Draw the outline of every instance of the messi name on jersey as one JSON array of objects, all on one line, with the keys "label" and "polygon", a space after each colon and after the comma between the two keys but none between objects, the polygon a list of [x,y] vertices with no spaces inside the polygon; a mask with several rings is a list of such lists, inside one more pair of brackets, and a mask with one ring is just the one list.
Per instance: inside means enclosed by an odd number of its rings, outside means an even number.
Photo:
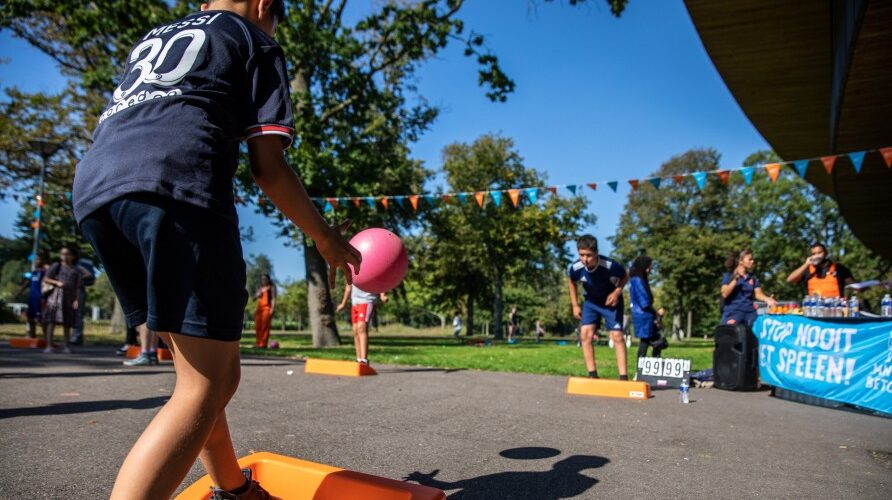
[{"label": "messi name on jersey", "polygon": [[[207,37],[204,31],[193,27],[212,24],[222,13],[211,15],[204,15],[152,29],[131,52],[128,61],[129,72],[114,92],[112,104],[98,117],[100,124],[108,118],[121,111],[148,100],[183,94],[180,89],[158,90],[145,89],[135,92],[143,83],[163,87],[171,87],[177,85],[193,69],[200,51],[204,45]],[[176,52],[172,53],[171,48],[180,41],[188,44],[183,51],[178,51],[179,59],[175,61]],[[175,30],[183,30],[165,40],[159,37]]]}]

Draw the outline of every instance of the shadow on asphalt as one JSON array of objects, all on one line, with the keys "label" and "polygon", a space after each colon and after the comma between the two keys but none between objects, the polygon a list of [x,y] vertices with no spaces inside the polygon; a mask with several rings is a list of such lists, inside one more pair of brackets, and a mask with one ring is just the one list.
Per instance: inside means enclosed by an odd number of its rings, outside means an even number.
[{"label": "shadow on asphalt", "polygon": [[435,372],[452,373],[457,372],[464,371],[464,369],[455,369],[433,368],[426,368],[420,367],[418,368],[398,368],[378,369],[377,372],[380,373],[389,373],[394,374],[405,373],[428,372]]},{"label": "shadow on asphalt", "polygon": [[121,370],[94,372],[58,372],[42,373],[24,372],[0,373],[0,379],[26,379],[49,378],[77,378],[86,377],[109,376],[115,377],[128,375],[151,375],[158,374],[173,373],[172,369],[153,370],[137,369],[130,368]]},{"label": "shadow on asphalt", "polygon": [[140,410],[160,407],[168,400],[170,396],[158,396],[136,400],[112,400],[56,403],[39,407],[31,407],[4,409],[0,409],[0,419],[28,416],[43,416],[101,412],[122,409],[136,409]]},{"label": "shadow on asphalt", "polygon": [[[449,500],[462,500],[504,498],[538,500],[554,500],[582,495],[600,481],[581,473],[588,469],[600,468],[611,461],[605,457],[590,455],[574,455],[554,463],[551,470],[541,472],[535,471],[509,471],[484,475],[452,482],[442,481],[435,478],[439,473],[439,468],[427,474],[416,470],[403,479],[446,491],[459,490],[448,495]],[[558,455],[561,451],[551,448],[532,447],[504,450],[499,454],[506,458],[528,460],[548,458]]]}]

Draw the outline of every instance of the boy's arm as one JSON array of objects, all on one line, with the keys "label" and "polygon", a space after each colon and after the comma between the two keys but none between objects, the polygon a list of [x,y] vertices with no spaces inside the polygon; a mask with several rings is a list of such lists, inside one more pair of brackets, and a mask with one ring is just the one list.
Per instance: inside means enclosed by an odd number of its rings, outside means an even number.
[{"label": "boy's arm", "polygon": [[619,281],[616,285],[616,289],[608,296],[604,304],[609,307],[614,307],[622,296],[623,289],[628,282],[630,278],[628,271],[624,269],[624,275]]},{"label": "boy's arm", "polygon": [[356,273],[360,272],[361,253],[351,246],[341,233],[350,223],[346,223],[336,227],[330,226],[321,216],[311,201],[301,181],[285,161],[281,138],[275,135],[261,135],[249,139],[248,144],[251,172],[257,184],[283,214],[314,241],[321,255],[329,265],[329,285],[333,286],[338,267],[343,271],[347,283],[352,283],[352,273],[348,264],[353,266]]},{"label": "boy's arm", "polygon": [[581,309],[578,302],[576,285],[572,278],[568,277],[567,280],[572,311],[574,318],[581,319]]}]

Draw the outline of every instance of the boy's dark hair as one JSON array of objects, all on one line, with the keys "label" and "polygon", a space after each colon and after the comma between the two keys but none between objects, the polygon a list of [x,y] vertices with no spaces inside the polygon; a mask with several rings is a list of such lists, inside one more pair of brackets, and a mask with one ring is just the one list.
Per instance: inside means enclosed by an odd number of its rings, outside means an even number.
[{"label": "boy's dark hair", "polygon": [[577,244],[577,249],[581,249],[590,250],[596,252],[598,251],[598,245],[597,240],[594,236],[589,234],[585,234],[578,238],[576,242]]}]

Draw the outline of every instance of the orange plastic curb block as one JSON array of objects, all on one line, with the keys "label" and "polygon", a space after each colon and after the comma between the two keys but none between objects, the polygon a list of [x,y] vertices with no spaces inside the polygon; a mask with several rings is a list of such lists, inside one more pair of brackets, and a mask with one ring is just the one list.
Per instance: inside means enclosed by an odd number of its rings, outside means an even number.
[{"label": "orange plastic curb block", "polygon": [[566,389],[568,394],[611,397],[645,400],[650,397],[650,390],[649,385],[645,382],[612,380],[575,377],[570,377]]},{"label": "orange plastic curb block", "polygon": [[310,374],[316,374],[357,377],[362,376],[377,375],[376,371],[368,365],[352,361],[327,360],[321,359],[307,358],[305,368],[305,373]]},{"label": "orange plastic curb block", "polygon": [[[445,500],[445,494],[440,490],[428,487],[370,475],[266,452],[259,452],[242,458],[238,461],[240,468],[252,468],[252,478],[256,480],[273,496],[282,500],[343,500],[347,499],[368,500]],[[212,483],[209,476],[205,475],[177,496],[175,500],[205,500],[209,498]]]},{"label": "orange plastic curb block", "polygon": [[17,348],[46,348],[46,343],[45,339],[37,338],[10,338],[9,343],[10,347]]},{"label": "orange plastic curb block", "polygon": [[[159,361],[172,361],[173,357],[169,349],[163,348],[158,348],[156,351]],[[135,358],[140,355],[141,349],[139,346],[130,346],[127,351],[126,356],[128,358]]]}]

